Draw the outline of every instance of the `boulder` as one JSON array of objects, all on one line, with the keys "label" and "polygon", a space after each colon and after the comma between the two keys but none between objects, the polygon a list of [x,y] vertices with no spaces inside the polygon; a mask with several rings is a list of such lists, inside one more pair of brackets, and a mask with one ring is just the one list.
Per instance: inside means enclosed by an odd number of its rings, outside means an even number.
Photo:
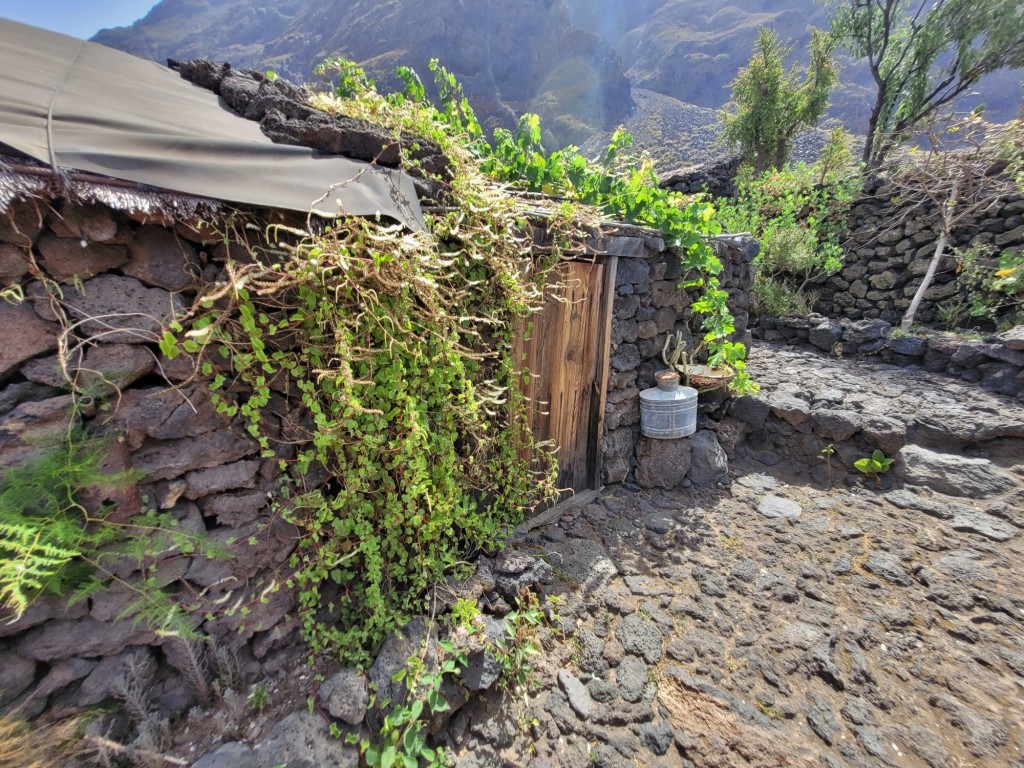
[{"label": "boulder", "polygon": [[636,448],[637,461],[636,478],[639,485],[644,488],[656,488],[671,489],[679,487],[683,482],[691,468],[692,440],[686,438],[668,439],[658,439],[641,437]]},{"label": "boulder", "polygon": [[317,695],[323,706],[334,719],[343,721],[351,725],[358,725],[367,715],[367,708],[370,704],[370,690],[367,686],[367,679],[356,669],[346,669],[329,677],[319,688]]},{"label": "boulder", "polygon": [[714,432],[707,430],[700,430],[689,440],[692,448],[691,461],[687,477],[696,487],[712,487],[728,477],[728,459]]},{"label": "boulder", "polygon": [[1016,486],[1014,480],[1000,470],[990,461],[986,459],[934,452],[916,445],[907,445],[900,453],[906,482],[927,487],[945,495],[975,498],[985,498],[1008,492]]},{"label": "boulder", "polygon": [[838,322],[827,320],[809,330],[808,340],[811,344],[827,352],[831,352],[837,343],[841,342],[843,333],[842,327]]}]

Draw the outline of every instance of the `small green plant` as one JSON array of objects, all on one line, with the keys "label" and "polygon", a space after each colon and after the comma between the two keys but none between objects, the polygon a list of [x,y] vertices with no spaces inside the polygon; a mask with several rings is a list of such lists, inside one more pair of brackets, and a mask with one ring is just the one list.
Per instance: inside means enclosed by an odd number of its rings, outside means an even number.
[{"label": "small green plant", "polygon": [[874,478],[878,481],[880,475],[888,471],[895,459],[886,456],[882,450],[876,448],[871,456],[858,459],[854,462],[854,466],[857,470],[870,477]]},{"label": "small green plant", "polygon": [[537,639],[539,628],[544,624],[544,615],[535,594],[527,591],[521,596],[519,608],[505,616],[505,635],[494,647],[493,652],[501,668],[500,686],[508,693],[513,694],[521,692],[525,695],[536,683],[531,657],[539,653],[540,649]]},{"label": "small green plant", "polygon": [[252,710],[258,714],[262,713],[268,704],[270,697],[270,693],[269,689],[265,683],[261,683],[254,688],[248,697],[249,704]]},{"label": "small green plant", "polygon": [[481,612],[475,599],[467,598],[457,598],[449,609],[453,626],[457,629],[460,628],[472,633],[478,631],[482,622]]},{"label": "small green plant", "polygon": [[820,452],[820,457],[826,464],[830,485],[832,480],[832,468],[831,461],[836,452],[834,444],[827,444]]},{"label": "small green plant", "polygon": [[377,740],[360,739],[356,733],[345,737],[349,743],[357,744],[369,768],[391,768],[396,765],[406,768],[417,768],[422,765],[432,768],[448,765],[444,750],[428,746],[427,716],[449,710],[450,705],[441,692],[445,678],[455,676],[467,663],[466,654],[445,640],[438,643],[438,658],[436,666],[427,664],[427,646],[407,659],[406,666],[394,675],[393,682],[404,683],[404,695],[401,702],[381,701],[378,708],[385,713]]}]

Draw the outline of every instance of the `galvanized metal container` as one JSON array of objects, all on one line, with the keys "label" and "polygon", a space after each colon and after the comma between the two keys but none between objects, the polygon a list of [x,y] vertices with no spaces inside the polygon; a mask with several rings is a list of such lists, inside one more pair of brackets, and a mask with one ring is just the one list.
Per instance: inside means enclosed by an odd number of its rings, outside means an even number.
[{"label": "galvanized metal container", "polygon": [[673,439],[695,434],[698,393],[696,389],[679,385],[679,375],[674,371],[665,370],[656,372],[655,378],[657,386],[640,392],[641,431],[644,436],[657,439]]}]

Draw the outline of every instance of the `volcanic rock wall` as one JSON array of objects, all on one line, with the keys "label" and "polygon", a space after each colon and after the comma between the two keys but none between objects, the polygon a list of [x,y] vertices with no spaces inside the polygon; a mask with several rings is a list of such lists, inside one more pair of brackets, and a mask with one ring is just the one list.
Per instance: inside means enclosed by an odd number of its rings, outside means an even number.
[{"label": "volcanic rock wall", "polygon": [[[691,460],[691,444],[706,447],[718,462],[725,461],[711,435],[698,435],[692,440],[650,440],[640,436],[640,391],[654,386],[654,373],[665,367],[661,354],[668,335],[681,330],[688,341],[697,323],[687,321],[696,292],[679,290],[682,275],[679,257],[670,252],[648,249],[643,259],[619,259],[612,336],[611,367],[608,387],[603,455],[603,482],[610,483],[638,481],[672,487],[687,481],[701,485],[711,485],[722,473],[711,466],[702,473],[700,462],[694,470]],[[715,246],[724,268],[720,277],[721,286],[729,292],[728,304],[735,318],[737,338],[749,344],[748,309],[752,279],[752,261],[758,246],[753,240],[719,241]],[[712,393],[701,397],[701,410],[713,412],[720,401]],[[637,476],[638,459],[650,468]],[[702,432],[707,420],[698,418],[698,429]]]},{"label": "volcanic rock wall", "polygon": [[[898,204],[898,190],[875,179],[867,184],[864,195],[850,210],[845,263],[842,271],[822,283],[816,310],[830,317],[858,319],[880,319],[893,324],[898,323],[911,301],[934,253],[939,234],[936,227],[939,218],[935,210],[927,207],[911,208]],[[979,245],[991,246],[998,251],[1024,249],[1024,196],[1018,196],[1004,201],[982,214],[967,220],[954,231],[951,246],[957,248]],[[926,325],[939,325],[941,320],[940,308],[965,297],[963,286],[958,282],[957,257],[948,249],[932,286],[926,293],[915,320]]]},{"label": "volcanic rock wall", "polygon": [[[0,288],[21,285],[25,295],[0,304],[0,471],[29,463],[49,447],[62,446],[70,423],[105,438],[104,472],[134,471],[136,481],[82,495],[90,510],[109,504],[108,520],[124,523],[145,509],[171,515],[179,530],[218,545],[227,556],[207,557],[165,545],[141,562],[122,560],[112,567],[106,587],[74,605],[65,598],[39,598],[15,622],[0,616],[0,713],[18,707],[30,718],[46,709],[59,714],[108,699],[130,665],[148,661],[157,671],[151,686],[152,699],[168,716],[186,711],[196,700],[196,654],[209,651],[137,620],[138,587],[157,588],[188,607],[196,629],[238,657],[242,674],[251,679],[274,674],[294,655],[298,638],[293,591],[283,588],[299,532],[280,518],[272,503],[279,480],[278,461],[290,459],[302,434],[300,405],[274,391],[263,429],[277,453],[265,457],[241,420],[225,417],[211,397],[209,382],[185,354],[168,359],[158,345],[164,328],[194,300],[198,287],[222,279],[226,259],[244,260],[248,254],[216,233],[164,218],[123,213],[103,206],[29,200],[14,205],[0,224]],[[713,484],[724,472],[724,457],[705,415],[693,441],[649,441],[639,437],[639,391],[652,385],[667,334],[685,329],[696,293],[680,291],[681,261],[655,237],[635,235],[643,244],[642,258],[620,258],[617,275],[604,449],[604,482],[636,480],[638,460],[658,475],[657,464],[672,460],[667,443],[687,452],[688,483]],[[715,244],[725,268],[720,278],[737,321],[738,338],[746,340],[753,243],[728,241]],[[246,395],[235,386],[221,396],[229,399]],[[720,402],[711,398],[705,407],[712,412]],[[703,470],[698,456],[712,457]]]},{"label": "volcanic rock wall", "polygon": [[[19,706],[26,715],[95,704],[108,697],[129,663],[151,658],[160,669],[153,683],[154,701],[169,713],[184,711],[196,695],[183,674],[197,650],[178,638],[158,635],[146,622],[132,621],[143,581],[200,610],[190,612],[197,629],[236,651],[246,674],[273,672],[281,648],[296,640],[296,625],[285,618],[294,603],[289,591],[277,588],[298,533],[271,512],[270,496],[276,485],[277,458],[287,458],[288,448],[267,459],[242,424],[217,412],[208,387],[185,356],[166,359],[156,342],[174,313],[190,305],[200,280],[217,280],[228,251],[215,235],[165,221],[153,223],[103,207],[29,201],[16,204],[0,222],[0,287],[23,285],[25,301],[0,302],[0,472],[30,462],[49,447],[61,444],[71,423],[80,425],[91,434],[110,437],[103,458],[104,472],[133,469],[139,482],[83,495],[87,508],[111,505],[110,521],[124,522],[145,508],[171,514],[180,532],[202,536],[227,551],[225,557],[207,558],[168,547],[141,562],[119,561],[105,589],[73,605],[63,598],[39,598],[17,621],[0,620],[0,712]],[[275,394],[274,412],[286,421],[291,411],[284,398]],[[75,383],[75,396],[65,371]]]}]

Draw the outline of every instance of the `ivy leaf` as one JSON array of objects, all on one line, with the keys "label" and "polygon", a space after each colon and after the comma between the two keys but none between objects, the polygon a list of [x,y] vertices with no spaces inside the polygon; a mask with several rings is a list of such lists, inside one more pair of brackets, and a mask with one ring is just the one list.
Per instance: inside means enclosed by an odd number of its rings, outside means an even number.
[{"label": "ivy leaf", "polygon": [[170,330],[165,330],[159,342],[159,347],[162,353],[170,360],[175,359],[180,353],[176,338]]}]

